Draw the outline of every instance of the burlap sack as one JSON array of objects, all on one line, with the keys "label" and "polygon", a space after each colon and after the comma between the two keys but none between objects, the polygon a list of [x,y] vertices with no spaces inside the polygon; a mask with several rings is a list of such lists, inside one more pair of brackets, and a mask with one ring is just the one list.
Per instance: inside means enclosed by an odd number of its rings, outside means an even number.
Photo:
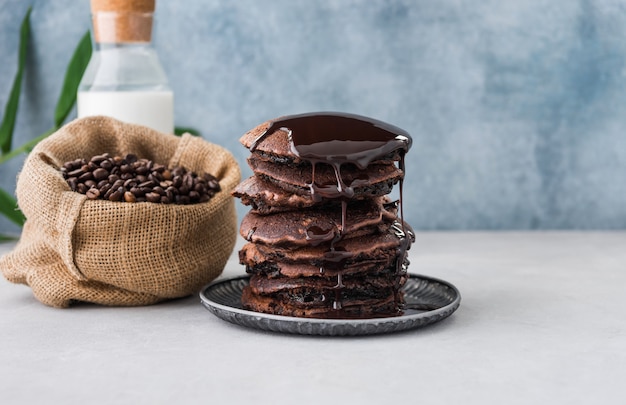
[{"label": "burlap sack", "polygon": [[[27,218],[20,240],[14,251],[0,259],[0,269],[9,281],[30,285],[37,299],[45,304],[57,307],[66,307],[77,301],[119,306],[152,304],[167,299],[186,296],[195,292],[220,274],[234,246],[237,232],[237,221],[234,202],[230,192],[240,179],[240,170],[232,155],[225,149],[196,137],[166,135],[145,127],[127,124],[105,117],[92,117],[73,121],[37,145],[27,158],[18,179],[16,191],[19,206]],[[198,173],[211,173],[219,179],[221,190],[209,202],[189,205],[113,202],[101,200],[88,200],[85,195],[71,191],[58,168],[65,162],[79,158],[89,158],[106,152],[120,156],[130,153],[170,166],[182,166]]]}]

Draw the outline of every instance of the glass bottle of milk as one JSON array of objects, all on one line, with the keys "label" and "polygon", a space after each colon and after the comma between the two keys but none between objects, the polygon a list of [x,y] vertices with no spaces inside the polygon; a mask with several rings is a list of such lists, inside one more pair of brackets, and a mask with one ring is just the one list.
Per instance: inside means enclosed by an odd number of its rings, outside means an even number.
[{"label": "glass bottle of milk", "polygon": [[151,43],[152,26],[155,0],[91,0],[94,34],[96,45],[87,69],[80,83],[77,98],[78,117],[101,115],[111,116],[122,121],[143,125],[165,133],[173,133],[174,128],[173,109],[173,94],[156,52]]}]

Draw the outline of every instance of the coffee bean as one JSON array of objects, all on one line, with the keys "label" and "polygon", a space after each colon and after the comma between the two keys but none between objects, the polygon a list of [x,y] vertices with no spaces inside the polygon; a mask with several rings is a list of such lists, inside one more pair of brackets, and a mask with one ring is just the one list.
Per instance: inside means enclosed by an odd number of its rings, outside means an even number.
[{"label": "coffee bean", "polygon": [[78,177],[79,182],[83,182],[83,183],[94,178],[92,172],[88,171],[89,172],[84,173]]},{"label": "coffee bean", "polygon": [[137,184],[136,180],[132,178],[130,179],[125,180],[123,185],[125,188],[126,189],[131,189],[131,188],[136,186]]},{"label": "coffee bean", "polygon": [[100,193],[103,197],[111,188],[111,185],[108,183],[107,183],[100,187],[98,187],[100,191]]},{"label": "coffee bean", "polygon": [[137,202],[147,202],[168,204],[172,203],[185,204],[209,201],[220,189],[218,180],[210,174],[199,175],[180,166],[169,168],[163,165],[144,158],[140,158],[132,154],[127,154],[125,158],[118,156],[112,157],[107,153],[91,157],[88,161],[81,159],[65,162],[59,170],[72,190],[86,195],[90,200],[101,199],[112,201]]},{"label": "coffee bean", "polygon": [[159,194],[152,192],[145,194],[145,197],[148,202],[159,202],[161,201],[161,197]]},{"label": "coffee bean", "polygon": [[194,180],[192,176],[188,173],[183,176],[183,182],[185,186],[189,189],[192,189],[194,184]]},{"label": "coffee bean", "polygon": [[86,194],[86,193],[89,189],[86,185],[82,183],[78,183],[76,190],[80,193],[82,194]]},{"label": "coffee bean", "polygon": [[108,199],[111,201],[120,201],[122,198],[124,194],[124,190],[123,187],[121,187],[119,188],[109,195]]},{"label": "coffee bean", "polygon": [[94,188],[90,188],[86,193],[87,198],[91,199],[89,200],[94,200],[100,197],[100,192],[98,189]]},{"label": "coffee bean", "polygon": [[155,183],[153,181],[149,180],[144,182],[137,185],[141,188],[145,188],[147,187],[151,188],[154,187]]},{"label": "coffee bean", "polygon": [[218,182],[216,182],[218,181],[213,179],[213,180],[208,181],[207,186],[212,189],[218,191],[220,190],[220,186]]},{"label": "coffee bean", "polygon": [[153,188],[153,192],[154,192],[162,196],[165,195],[165,190],[162,188],[158,186],[157,186]]},{"label": "coffee bean", "polygon": [[78,179],[75,177],[71,177],[67,179],[67,182],[73,192],[77,190]]},{"label": "coffee bean", "polygon": [[125,180],[119,179],[112,184],[112,187],[116,189],[122,187],[123,187],[124,181]]},{"label": "coffee bean", "polygon": [[99,168],[94,170],[93,175],[94,178],[99,181],[105,179],[109,176],[109,172],[105,169],[103,168]]},{"label": "coffee bean", "polygon": [[107,170],[111,170],[113,166],[113,164],[111,161],[107,160],[103,160],[100,164],[100,167]]},{"label": "coffee bean", "polygon": [[194,191],[198,192],[199,194],[203,194],[206,190],[206,186],[201,183],[196,183],[194,187]]},{"label": "coffee bean", "polygon": [[[103,198],[107,200],[108,200],[112,193],[113,194],[117,190],[113,188],[109,185],[107,190],[104,194],[103,192]],[[106,188],[106,186],[102,188]]]},{"label": "coffee bean", "polygon": [[102,155],[98,155],[94,156],[89,160],[94,163],[99,164],[103,161],[107,159],[107,155],[106,157],[103,153]]},{"label": "coffee bean", "polygon": [[77,177],[83,174],[85,172],[80,168],[71,171],[67,173],[69,177]]},{"label": "coffee bean", "polygon": [[130,191],[126,191],[124,194],[124,200],[127,202],[136,202],[136,198],[134,194]]}]

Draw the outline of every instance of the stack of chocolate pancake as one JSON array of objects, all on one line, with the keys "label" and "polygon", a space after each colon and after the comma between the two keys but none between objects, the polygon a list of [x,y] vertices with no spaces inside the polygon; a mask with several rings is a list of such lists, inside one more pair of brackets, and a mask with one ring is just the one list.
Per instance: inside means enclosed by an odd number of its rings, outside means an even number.
[{"label": "stack of chocolate pancake", "polygon": [[[242,220],[240,233],[248,242],[239,253],[240,261],[252,276],[242,296],[243,307],[254,311],[290,316],[328,318],[363,318],[399,315],[402,310],[403,300],[401,288],[406,279],[406,253],[411,243],[412,233],[401,217],[401,186],[404,175],[404,156],[411,144],[411,138],[405,131],[383,122],[356,115],[336,113],[312,113],[279,118],[260,125],[247,133],[239,141],[252,152],[247,161],[255,174],[241,183],[232,194],[252,208]],[[400,183],[400,200],[392,201],[387,196],[396,183]]]}]

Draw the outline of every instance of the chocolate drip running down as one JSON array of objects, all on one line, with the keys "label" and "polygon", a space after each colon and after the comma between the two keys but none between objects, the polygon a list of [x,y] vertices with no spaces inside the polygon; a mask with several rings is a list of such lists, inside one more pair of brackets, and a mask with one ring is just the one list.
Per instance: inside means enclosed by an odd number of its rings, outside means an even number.
[{"label": "chocolate drip running down", "polygon": [[[318,229],[314,227],[307,230],[307,236],[313,246],[330,240],[330,249],[324,256],[324,262],[333,267],[342,264],[351,257],[350,253],[336,249],[335,244],[343,238],[347,212],[347,202],[354,197],[354,187],[367,182],[367,176],[353,180],[350,184],[346,184],[341,173],[342,165],[353,164],[363,171],[371,163],[397,153],[400,159],[399,168],[403,173],[405,167],[404,156],[411,146],[412,139],[406,131],[392,125],[371,118],[350,114],[327,112],[296,115],[273,121],[252,143],[249,148],[251,152],[269,135],[279,130],[287,131],[291,152],[311,165],[312,179],[308,185],[312,199],[318,202],[324,199],[336,199],[341,200],[342,209],[341,226],[339,230]],[[412,232],[405,228],[402,206],[403,179],[399,179],[400,198],[398,202],[400,216],[399,227],[396,227],[396,235],[402,240],[397,259],[397,270],[401,272],[406,252],[412,240]],[[317,164],[328,164],[334,169],[336,184],[316,184],[315,173]],[[338,272],[337,279],[334,309],[341,309],[341,291],[344,287],[341,272]],[[324,267],[320,267],[320,272],[324,272]]]}]

